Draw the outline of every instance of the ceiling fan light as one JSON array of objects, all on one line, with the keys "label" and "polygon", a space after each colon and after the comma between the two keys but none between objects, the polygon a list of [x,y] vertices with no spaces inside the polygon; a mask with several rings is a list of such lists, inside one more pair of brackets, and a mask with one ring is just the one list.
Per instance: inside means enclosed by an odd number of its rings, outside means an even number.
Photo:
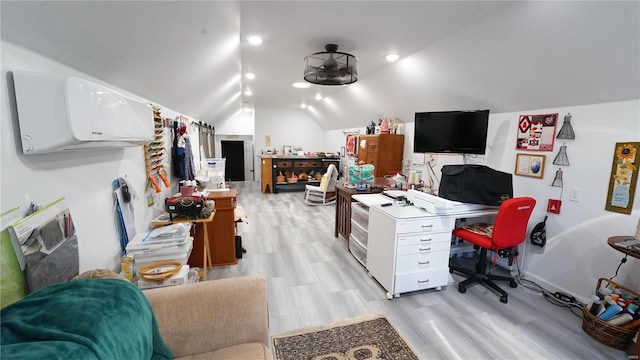
[{"label": "ceiling fan light", "polygon": [[304,60],[305,64],[304,69],[304,79],[308,82],[321,85],[344,85],[356,82],[358,78],[358,72],[357,68],[358,60],[355,56],[347,53],[337,51],[338,46],[334,44],[326,44],[324,52],[318,52],[306,56]]}]

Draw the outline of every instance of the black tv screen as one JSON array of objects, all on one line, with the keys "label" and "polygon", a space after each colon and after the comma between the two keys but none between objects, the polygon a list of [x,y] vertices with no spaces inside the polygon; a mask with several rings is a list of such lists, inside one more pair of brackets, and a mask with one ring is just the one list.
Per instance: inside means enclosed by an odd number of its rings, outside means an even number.
[{"label": "black tv screen", "polygon": [[471,154],[485,154],[486,148],[487,134],[489,114],[489,110],[477,110],[473,111],[453,111],[423,112],[415,113],[414,140],[414,153],[448,153]]}]

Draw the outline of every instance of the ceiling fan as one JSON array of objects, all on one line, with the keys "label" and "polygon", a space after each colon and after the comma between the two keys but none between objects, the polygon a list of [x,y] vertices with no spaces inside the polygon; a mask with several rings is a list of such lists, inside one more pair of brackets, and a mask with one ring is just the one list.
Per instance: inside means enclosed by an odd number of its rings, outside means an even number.
[{"label": "ceiling fan", "polygon": [[318,52],[305,56],[305,62],[304,79],[308,82],[321,85],[344,85],[356,82],[358,78],[358,72],[357,68],[358,60],[354,55],[342,52],[338,52],[338,45],[334,44],[326,44],[324,52]]}]

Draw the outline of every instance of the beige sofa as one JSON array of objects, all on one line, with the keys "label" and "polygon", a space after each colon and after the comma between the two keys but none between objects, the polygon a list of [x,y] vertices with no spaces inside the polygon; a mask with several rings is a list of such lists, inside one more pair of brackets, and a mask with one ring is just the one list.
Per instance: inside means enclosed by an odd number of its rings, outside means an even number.
[{"label": "beige sofa", "polygon": [[174,355],[176,359],[217,359],[240,359],[247,360],[272,359],[269,337],[266,286],[264,279],[253,277],[241,277],[228,279],[214,280],[183,285],[146,290],[144,292],[153,307],[163,339]]}]

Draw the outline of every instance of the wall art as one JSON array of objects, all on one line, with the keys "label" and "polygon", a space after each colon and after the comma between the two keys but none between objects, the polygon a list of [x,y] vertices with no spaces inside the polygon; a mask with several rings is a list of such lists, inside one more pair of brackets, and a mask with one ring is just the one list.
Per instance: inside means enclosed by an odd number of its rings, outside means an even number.
[{"label": "wall art", "polygon": [[346,155],[350,156],[354,156],[356,155],[356,151],[357,135],[353,134],[347,134],[346,137],[346,145],[345,143],[346,151]]},{"label": "wall art", "polygon": [[556,127],[558,120],[558,113],[553,114],[525,115],[520,115],[518,123],[517,135],[516,150],[539,151],[553,151]]},{"label": "wall art", "polygon": [[605,210],[626,214],[631,213],[638,176],[638,166],[640,162],[638,158],[638,150],[640,147],[640,142],[618,142],[615,146],[607,198]]},{"label": "wall art", "polygon": [[542,179],[544,175],[544,171],[546,158],[546,155],[533,154],[529,154],[518,153],[516,156],[516,161],[514,173],[515,175],[532,177]]}]

